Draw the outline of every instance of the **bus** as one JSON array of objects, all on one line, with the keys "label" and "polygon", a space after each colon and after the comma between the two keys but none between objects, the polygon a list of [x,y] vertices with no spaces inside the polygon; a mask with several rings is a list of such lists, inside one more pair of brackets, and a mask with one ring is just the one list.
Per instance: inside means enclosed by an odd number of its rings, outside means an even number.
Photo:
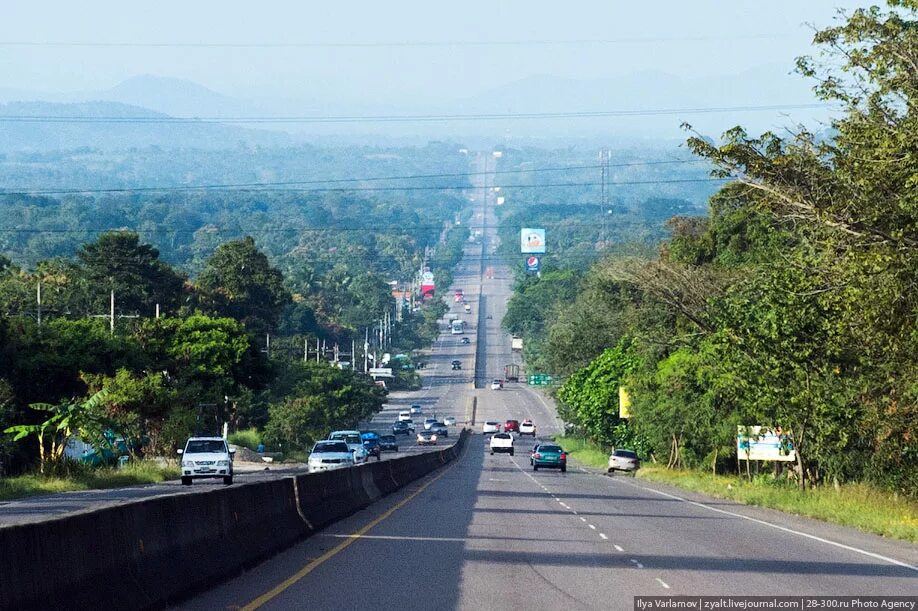
[{"label": "bus", "polygon": [[453,335],[462,335],[464,332],[464,325],[463,321],[459,320],[454,320],[450,323],[451,333]]}]

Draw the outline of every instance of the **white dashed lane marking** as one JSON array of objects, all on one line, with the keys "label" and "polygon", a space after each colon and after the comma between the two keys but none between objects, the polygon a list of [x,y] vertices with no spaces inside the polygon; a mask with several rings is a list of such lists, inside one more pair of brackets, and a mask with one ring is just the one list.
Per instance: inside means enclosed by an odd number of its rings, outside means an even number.
[{"label": "white dashed lane marking", "polygon": [[661,584],[660,585],[666,589],[670,589],[670,586],[667,584],[661,579],[660,578],[656,578],[656,581]]},{"label": "white dashed lane marking", "polygon": [[596,527],[594,525],[590,524],[587,525],[593,530],[596,530]]},{"label": "white dashed lane marking", "polygon": [[599,535],[603,540],[607,540],[609,538],[603,533],[599,533]]},{"label": "white dashed lane marking", "polygon": [[623,548],[616,544],[614,544],[615,549],[620,552],[622,552],[624,551]]},{"label": "white dashed lane marking", "polygon": [[635,559],[630,559],[630,563],[631,561],[637,568],[642,569],[643,567],[643,565]]}]

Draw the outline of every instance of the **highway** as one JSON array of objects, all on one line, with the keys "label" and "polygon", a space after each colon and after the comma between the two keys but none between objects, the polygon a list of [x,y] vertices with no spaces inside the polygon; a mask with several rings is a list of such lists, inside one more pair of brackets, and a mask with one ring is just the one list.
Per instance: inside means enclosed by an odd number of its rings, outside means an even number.
[{"label": "highway", "polygon": [[[549,403],[539,394],[519,383],[497,391],[481,388],[515,357],[499,324],[510,292],[510,270],[496,266],[494,279],[483,279],[472,249],[456,279],[469,294],[480,282],[482,291],[472,308],[480,304],[483,323],[471,347],[440,339],[430,360],[435,374],[420,393],[402,395],[378,421],[391,421],[401,405],[415,402],[465,421],[472,397],[477,397],[476,432],[459,460],[234,578],[179,604],[181,609],[528,609],[634,609],[633,596],[674,595],[916,595],[918,591],[918,546],[764,509],[743,506],[621,476],[612,477],[572,466],[567,473],[530,469],[527,456],[533,442],[517,439],[515,456],[490,454],[479,426],[484,419],[533,418],[542,437],[557,432],[559,424]],[[468,362],[478,348],[477,389],[465,368],[458,372],[447,369],[453,357]],[[497,225],[490,205],[477,199],[484,227]],[[488,252],[496,236],[485,228],[484,252]],[[479,156],[477,169],[494,167],[487,156]]]}]

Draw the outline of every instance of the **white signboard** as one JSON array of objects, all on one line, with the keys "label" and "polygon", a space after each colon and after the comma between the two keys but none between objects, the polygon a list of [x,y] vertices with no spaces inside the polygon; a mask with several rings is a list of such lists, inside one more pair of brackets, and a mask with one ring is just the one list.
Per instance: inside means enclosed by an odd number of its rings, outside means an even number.
[{"label": "white signboard", "polygon": [[541,228],[523,228],[521,231],[521,254],[544,254],[546,251],[546,246],[545,229]]},{"label": "white signboard", "polygon": [[796,457],[792,439],[790,433],[779,428],[772,428],[757,426],[747,426],[739,425],[737,433],[737,451],[740,459],[749,460],[776,461],[795,461]]},{"label": "white signboard", "polygon": [[390,378],[393,377],[392,368],[369,368],[368,373],[373,377],[386,377]]}]

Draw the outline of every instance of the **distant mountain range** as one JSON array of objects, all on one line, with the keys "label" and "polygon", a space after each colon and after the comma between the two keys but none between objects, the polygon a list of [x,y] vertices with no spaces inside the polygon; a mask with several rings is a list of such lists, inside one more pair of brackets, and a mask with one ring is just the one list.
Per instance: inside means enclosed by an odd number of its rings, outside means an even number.
[{"label": "distant mountain range", "polygon": [[[182,117],[307,116],[349,115],[502,114],[721,108],[815,103],[809,83],[778,66],[763,66],[741,74],[687,80],[662,72],[646,72],[605,79],[569,79],[546,75],[531,76],[464,98],[421,107],[410,101],[399,107],[374,104],[371,99],[349,100],[242,99],[224,95],[192,81],[149,75],[132,77],[107,90],[94,92],[48,93],[0,89],[0,117],[12,115]],[[239,144],[283,145],[309,138],[353,137],[360,134],[384,138],[446,138],[471,139],[477,136],[505,138],[585,138],[677,138],[683,136],[678,127],[683,120],[714,136],[736,124],[748,125],[753,132],[798,123],[826,120],[826,110],[797,109],[788,111],[699,113],[695,112],[641,116],[539,120],[511,120],[375,123],[279,124],[256,130],[242,125],[199,124],[15,123],[0,121],[0,150],[47,150],[51,148],[90,146],[101,148],[141,147],[146,145],[217,148]]]}]

